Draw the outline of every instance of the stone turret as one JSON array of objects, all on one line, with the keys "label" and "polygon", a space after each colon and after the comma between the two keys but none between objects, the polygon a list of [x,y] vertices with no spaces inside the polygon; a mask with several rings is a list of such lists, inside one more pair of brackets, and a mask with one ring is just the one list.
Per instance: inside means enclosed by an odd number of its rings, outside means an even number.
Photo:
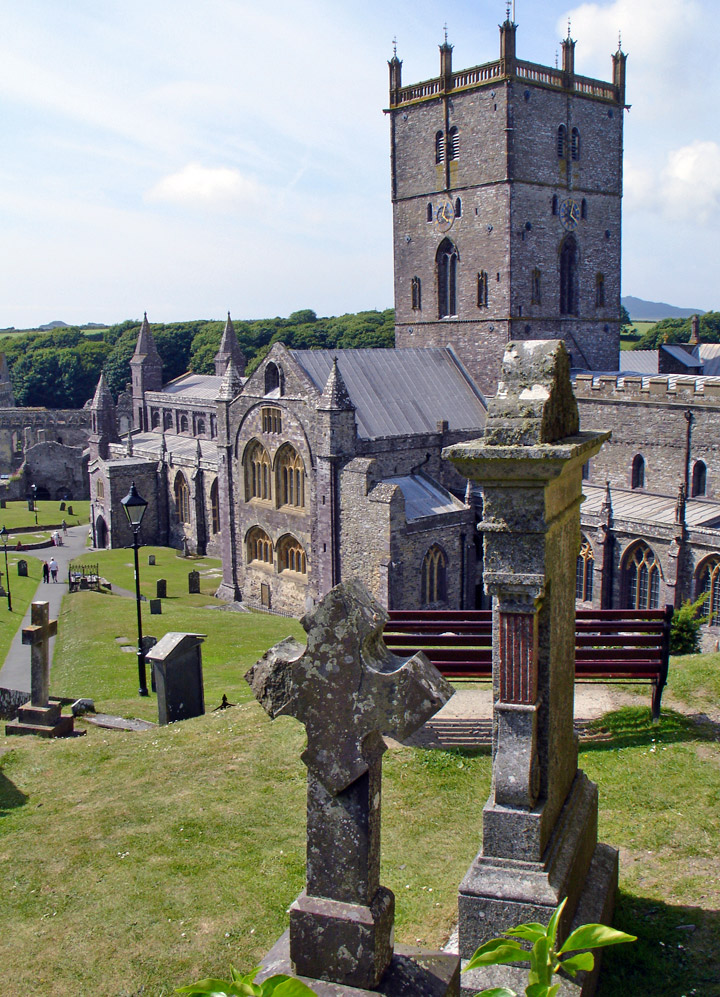
[{"label": "stone turret", "polygon": [[119,440],[117,425],[115,404],[103,373],[101,373],[94,396],[90,405],[91,417],[91,433],[88,439],[91,461],[99,458],[108,459],[108,445]]},{"label": "stone turret", "polygon": [[133,416],[135,428],[141,431],[145,431],[149,428],[144,396],[146,391],[160,391],[162,387],[162,361],[155,344],[147,317],[145,312],[135,350],[130,362],[132,378]]},{"label": "stone turret", "polygon": [[214,360],[216,376],[224,376],[230,361],[232,360],[240,377],[245,373],[246,359],[238,343],[234,327],[229,312],[219,348]]}]

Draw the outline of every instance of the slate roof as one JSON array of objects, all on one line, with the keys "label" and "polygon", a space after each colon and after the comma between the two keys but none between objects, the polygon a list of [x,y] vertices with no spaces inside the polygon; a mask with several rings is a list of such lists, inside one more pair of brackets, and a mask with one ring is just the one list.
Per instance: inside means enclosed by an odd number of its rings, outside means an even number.
[{"label": "slate roof", "polygon": [[699,346],[700,357],[704,366],[704,374],[710,376],[720,376],[720,344],[708,343],[701,343]]},{"label": "slate roof", "polygon": [[420,473],[404,476],[399,476],[383,479],[386,483],[396,485],[400,488],[405,499],[406,517],[407,522],[431,516],[464,510],[466,506],[456,498],[447,490],[437,482]]},{"label": "slate roof", "polygon": [[694,356],[680,346],[675,344],[664,344],[660,348],[676,360],[688,368],[702,368],[703,364],[703,360]]},{"label": "slate roof", "polygon": [[[637,490],[624,490],[612,488],[611,493],[613,515],[615,519],[621,519],[668,525],[674,524],[677,500],[674,496],[651,494]],[[686,522],[689,527],[703,527],[720,528],[720,503],[710,501],[688,499],[686,503]],[[582,514],[598,515],[606,493],[605,486],[596,486],[583,482],[583,492],[585,499],[582,505]]]},{"label": "slate roof", "polygon": [[222,376],[210,375],[200,375],[192,373],[186,373],[165,385],[162,389],[162,393],[176,395],[182,394],[191,399],[215,401],[220,389],[222,381]]},{"label": "slate roof", "polygon": [[402,349],[296,350],[288,351],[307,374],[320,392],[324,391],[334,356],[356,413],[358,436],[369,439],[435,432],[439,421],[446,420],[450,430],[483,429],[487,408],[484,399],[450,348]]},{"label": "slate roof", "polygon": [[[175,435],[165,432],[165,438],[166,452],[177,458],[195,462],[197,454],[197,446],[199,441],[203,461],[216,463],[218,458],[218,449],[215,441],[186,436]],[[151,460],[159,460],[162,446],[163,435],[159,432],[132,433],[133,460],[144,458]],[[115,454],[121,450],[125,454],[125,441],[118,444],[111,444],[111,449]]]},{"label": "slate roof", "polygon": [[657,375],[658,371],[658,352],[655,350],[644,350],[640,351],[630,350],[621,350],[619,356],[619,370],[623,373],[632,373],[646,375]]}]

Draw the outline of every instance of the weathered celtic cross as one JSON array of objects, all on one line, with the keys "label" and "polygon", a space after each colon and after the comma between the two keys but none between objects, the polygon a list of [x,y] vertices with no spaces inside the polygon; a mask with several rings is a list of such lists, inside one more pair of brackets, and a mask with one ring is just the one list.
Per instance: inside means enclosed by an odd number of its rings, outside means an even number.
[{"label": "weathered celtic cross", "polygon": [[[290,959],[297,974],[350,987],[376,989],[393,958],[394,895],[380,884],[380,829],[381,757],[385,749],[382,734],[403,740],[423,725],[454,693],[421,652],[406,660],[392,655],[381,637],[387,614],[359,583],[351,581],[332,588],[313,615],[302,620],[307,633],[306,649],[291,637],[272,648],[245,676],[255,695],[270,716],[292,715],[306,725],[307,748],[302,757],[308,769],[307,820],[307,887],[290,909]],[[457,991],[457,967],[445,964],[450,994]]]},{"label": "weathered celtic cross", "polygon": [[31,646],[31,705],[38,707],[47,707],[49,703],[49,639],[57,634],[57,620],[49,620],[49,602],[33,602],[31,608],[31,625],[22,629],[22,644]]}]

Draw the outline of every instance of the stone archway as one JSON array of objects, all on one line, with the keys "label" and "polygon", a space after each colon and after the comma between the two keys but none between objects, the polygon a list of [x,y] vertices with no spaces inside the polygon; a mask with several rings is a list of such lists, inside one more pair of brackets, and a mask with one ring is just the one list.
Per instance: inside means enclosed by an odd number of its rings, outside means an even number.
[{"label": "stone archway", "polygon": [[99,515],[96,520],[95,529],[95,540],[97,548],[107,548],[108,544],[108,530],[107,525],[103,516]]}]

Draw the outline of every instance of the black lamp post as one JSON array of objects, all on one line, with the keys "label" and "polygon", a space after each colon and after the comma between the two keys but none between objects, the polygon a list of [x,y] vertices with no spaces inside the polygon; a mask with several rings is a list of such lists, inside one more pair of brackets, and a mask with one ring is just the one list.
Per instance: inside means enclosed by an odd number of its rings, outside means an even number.
[{"label": "black lamp post", "polygon": [[35,516],[35,524],[38,525],[38,520],[37,497],[36,499],[37,491],[37,487],[34,483],[30,486],[33,496],[33,509]]},{"label": "black lamp post", "polygon": [[4,525],[1,531],[0,529],[0,536],[2,540],[4,548],[6,570],[7,588],[7,595],[8,611],[12,612],[11,590],[8,564],[7,549],[7,545],[8,531]]},{"label": "black lamp post", "polygon": [[121,501],[133,532],[133,538],[137,615],[138,637],[138,662],[139,696],[148,696],[146,677],[145,655],[143,645],[141,611],[141,601],[139,575],[139,564],[138,551],[139,547],[138,534],[143,517],[148,504],[139,494],[133,481],[128,493]]}]

